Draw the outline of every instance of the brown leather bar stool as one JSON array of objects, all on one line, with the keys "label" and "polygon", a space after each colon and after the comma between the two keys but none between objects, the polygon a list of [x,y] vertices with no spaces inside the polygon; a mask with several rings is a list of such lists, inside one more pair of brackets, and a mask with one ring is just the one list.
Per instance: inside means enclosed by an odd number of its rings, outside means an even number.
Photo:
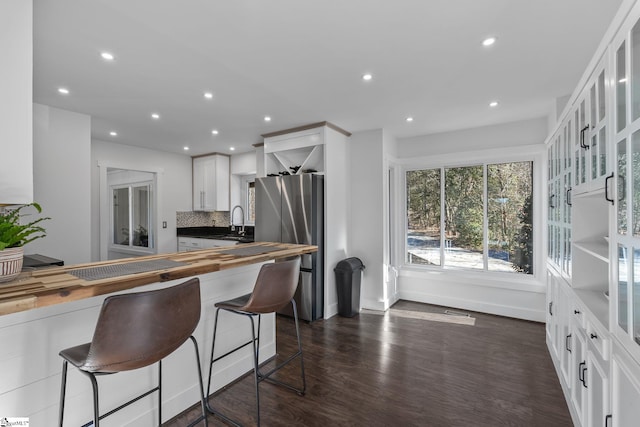
[{"label": "brown leather bar stool", "polygon": [[[208,379],[206,404],[209,411],[229,423],[236,425],[240,424],[212,408],[209,401],[209,397],[214,363],[251,344],[253,349],[256,407],[257,426],[260,426],[260,412],[259,383],[265,380],[285,387],[296,392],[300,395],[304,395],[306,388],[302,348],[300,336],[296,304],[293,298],[298,285],[300,268],[300,257],[292,260],[263,265],[259,273],[252,293],[232,300],[216,303],[216,311]],[[289,303],[292,304],[296,330],[298,351],[266,373],[260,372],[259,359],[260,314],[274,313]],[[232,313],[246,316],[250,319],[251,333],[251,340],[244,343],[220,356],[214,358],[216,333],[218,325],[218,316],[220,309]],[[300,358],[302,388],[298,388],[271,377],[271,375],[298,357]],[[258,333],[256,337],[254,318],[258,318]]]},{"label": "brown leather bar stool", "polygon": [[[158,290],[110,296],[104,300],[91,342],[63,350],[59,353],[63,360],[59,421],[59,427],[63,425],[66,382],[68,362],[72,364],[90,379],[93,389],[93,399],[94,413],[93,426],[98,427],[100,420],[157,391],[159,400],[158,409],[158,425],[162,424],[162,359],[176,350],[190,338],[194,345],[200,390],[202,410],[202,415],[190,425],[194,425],[203,420],[208,425],[205,406],[202,375],[197,342],[192,334],[199,322],[201,310],[199,279],[195,278],[175,286]],[[97,376],[132,370],[152,365],[158,362],[159,376],[158,385],[103,415],[99,414],[98,389]]]}]

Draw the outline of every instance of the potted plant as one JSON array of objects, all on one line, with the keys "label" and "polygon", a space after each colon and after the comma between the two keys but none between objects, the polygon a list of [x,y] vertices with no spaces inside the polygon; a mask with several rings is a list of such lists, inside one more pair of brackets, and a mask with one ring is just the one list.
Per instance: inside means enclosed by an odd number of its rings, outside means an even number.
[{"label": "potted plant", "polygon": [[24,224],[20,224],[21,210],[27,207],[31,206],[36,209],[39,214],[42,210],[39,204],[34,202],[8,211],[4,213],[0,213],[0,283],[12,280],[20,274],[22,267],[24,251],[23,253],[23,246],[30,242],[46,235],[46,230],[38,224],[42,221],[49,219],[48,217],[42,217],[30,222]]}]

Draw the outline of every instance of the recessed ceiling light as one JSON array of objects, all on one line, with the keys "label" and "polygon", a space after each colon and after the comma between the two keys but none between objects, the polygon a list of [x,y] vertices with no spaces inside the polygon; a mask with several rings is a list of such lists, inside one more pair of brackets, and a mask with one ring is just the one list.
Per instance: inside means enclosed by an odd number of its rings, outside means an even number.
[{"label": "recessed ceiling light", "polygon": [[212,99],[213,97],[213,93],[209,92],[205,92],[204,95],[205,98],[208,99]]},{"label": "recessed ceiling light", "polygon": [[152,113],[151,116],[152,119],[158,120],[160,117],[160,115],[156,113]]},{"label": "recessed ceiling light", "polygon": [[70,92],[67,88],[61,87],[57,89],[60,94],[68,95]]},{"label": "recessed ceiling light", "polygon": [[265,122],[269,122],[271,121],[271,117],[269,116],[265,116],[264,119]]},{"label": "recessed ceiling light", "polygon": [[486,47],[493,45],[496,41],[496,38],[494,37],[490,37],[483,40],[482,45]]},{"label": "recessed ceiling light", "polygon": [[372,79],[373,75],[369,73],[365,73],[367,74],[362,75],[362,80],[367,81],[373,80]]},{"label": "recessed ceiling light", "polygon": [[115,137],[119,134],[116,133],[118,132],[112,131],[108,134],[110,134],[110,136]]},{"label": "recessed ceiling light", "polygon": [[216,129],[214,129],[210,132],[214,135],[218,135],[219,133],[220,132]]},{"label": "recessed ceiling light", "polygon": [[101,56],[104,60],[111,61],[115,59],[114,55],[108,52],[103,52],[102,51]]},{"label": "recessed ceiling light", "polygon": [[233,147],[228,148],[231,150],[229,151],[233,151],[236,149]]},{"label": "recessed ceiling light", "polygon": [[183,150],[188,151],[189,149],[189,147],[188,146],[184,146],[183,149]]},{"label": "recessed ceiling light", "polygon": [[496,101],[493,101],[489,103],[489,106],[492,107],[496,107],[500,104]]},{"label": "recessed ceiling light", "polygon": [[414,119],[414,118],[410,116],[405,119],[407,123],[408,122],[412,122]]}]

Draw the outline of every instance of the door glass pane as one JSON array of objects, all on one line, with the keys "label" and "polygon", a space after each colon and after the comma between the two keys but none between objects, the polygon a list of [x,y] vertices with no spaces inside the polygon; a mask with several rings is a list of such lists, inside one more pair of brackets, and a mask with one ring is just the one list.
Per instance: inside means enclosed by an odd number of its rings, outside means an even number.
[{"label": "door glass pane", "polygon": [[625,53],[626,47],[624,41],[616,53],[616,116],[617,114],[616,122],[617,126],[616,129],[618,132],[625,128],[626,124],[626,85],[627,81],[626,72],[626,57]]},{"label": "door glass pane", "polygon": [[598,134],[594,134],[591,139],[591,150],[590,148],[591,156],[591,179],[595,179],[597,176],[597,169],[598,161],[597,163],[598,157],[597,158],[598,154],[597,140]]},{"label": "door glass pane", "polygon": [[441,265],[440,253],[441,239],[441,169],[436,169],[412,171],[406,172],[407,198],[407,263],[414,264]]},{"label": "door glass pane", "polygon": [[607,151],[606,130],[606,126],[604,126],[600,129],[598,138],[599,140],[599,150],[598,154],[599,158],[599,173],[601,177],[607,173],[607,168],[606,164],[607,158]]},{"label": "door glass pane", "polygon": [[633,334],[635,342],[640,344],[640,249],[634,248],[633,267],[633,300],[632,304],[633,310]]},{"label": "door glass pane", "polygon": [[133,230],[133,235],[132,246],[143,247],[149,247],[149,234],[150,210],[150,187],[146,184],[145,186],[132,187],[132,212],[134,229]]},{"label": "door glass pane", "polygon": [[618,325],[626,332],[628,332],[628,319],[627,315],[628,311],[628,300],[627,279],[628,275],[627,252],[626,246],[618,245],[618,258],[619,256],[618,265]]},{"label": "door glass pane", "polygon": [[[605,75],[603,70],[600,74],[598,78],[597,84],[598,106],[598,121],[602,121],[605,117],[606,110],[605,101]],[[594,100],[591,102],[595,102]]]},{"label": "door glass pane", "polygon": [[640,20],[634,26],[631,33],[631,79],[631,93],[632,115],[632,120],[636,120],[640,115]]},{"label": "door glass pane", "polygon": [[517,162],[513,163],[487,165],[487,192],[488,196],[487,205],[489,242],[488,253],[488,271],[514,271],[529,274],[533,274],[533,244],[532,235],[533,231],[532,210],[532,162]]},{"label": "door glass pane", "polygon": [[632,182],[631,195],[632,193],[632,225],[633,235],[637,237],[640,236],[640,172],[640,160],[640,131],[636,131],[632,136],[632,159],[631,170],[635,172],[631,178]]},{"label": "door glass pane", "polygon": [[593,84],[590,90],[590,122],[591,126],[596,126],[597,122],[596,111],[597,103],[596,105],[597,100],[596,95],[596,86],[597,85]]},{"label": "door glass pane", "polygon": [[445,267],[454,267],[480,269],[484,269],[483,254],[483,166],[472,166],[470,167],[450,168],[445,170],[445,237],[446,247],[444,263]]},{"label": "door glass pane", "polygon": [[617,226],[618,234],[625,235],[627,232],[627,210],[626,187],[627,150],[626,140],[623,140],[617,143],[617,181],[618,185],[617,192],[618,203],[616,204],[617,214]]},{"label": "door glass pane", "polygon": [[124,188],[119,188],[113,189],[113,244],[129,245],[129,191],[128,186]]}]

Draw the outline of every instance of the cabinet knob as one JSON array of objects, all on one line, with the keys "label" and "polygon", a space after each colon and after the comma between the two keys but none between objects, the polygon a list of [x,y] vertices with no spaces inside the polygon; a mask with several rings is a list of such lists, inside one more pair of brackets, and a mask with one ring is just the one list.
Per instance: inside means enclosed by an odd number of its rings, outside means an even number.
[{"label": "cabinet knob", "polygon": [[599,337],[595,334],[591,333],[590,336],[591,339],[596,339]]},{"label": "cabinet knob", "polygon": [[579,314],[582,313],[578,310],[574,310],[574,314]]}]

